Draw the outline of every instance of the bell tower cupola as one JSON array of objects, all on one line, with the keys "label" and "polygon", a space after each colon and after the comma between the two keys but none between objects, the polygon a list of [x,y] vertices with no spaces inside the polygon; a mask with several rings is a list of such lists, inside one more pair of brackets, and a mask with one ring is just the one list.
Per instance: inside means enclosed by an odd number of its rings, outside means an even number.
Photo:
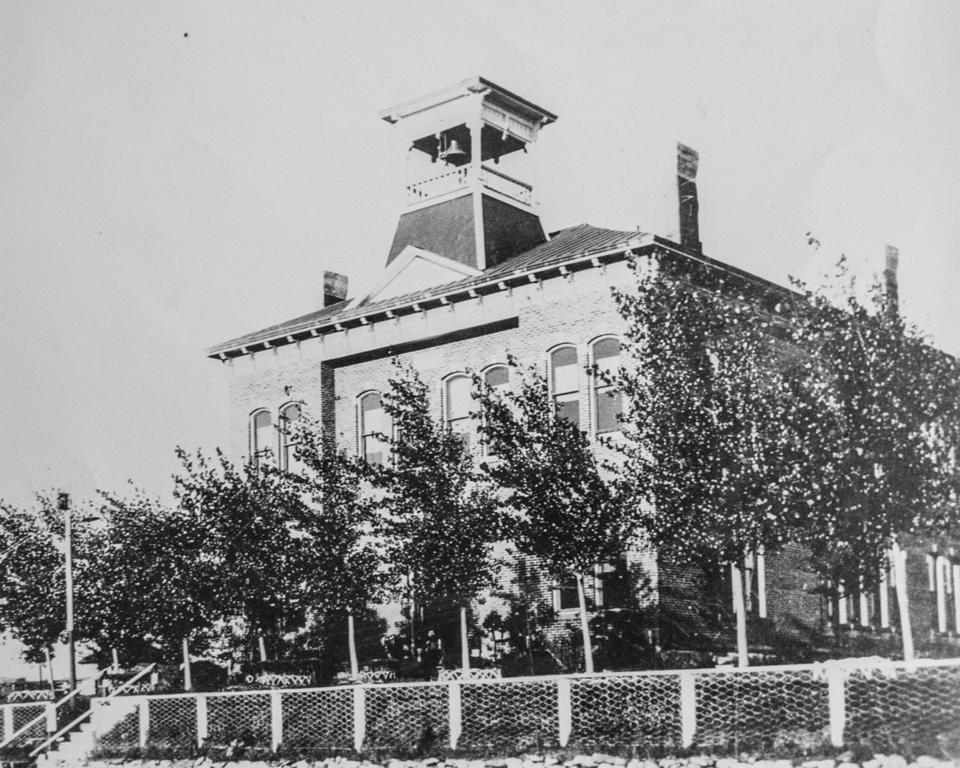
[{"label": "bell tower cupola", "polygon": [[388,265],[410,245],[482,271],[547,240],[534,205],[529,152],[542,127],[556,120],[555,115],[481,77],[474,77],[423,97],[383,110],[381,118],[395,126],[408,146],[406,190],[407,204],[401,215],[387,261]]}]

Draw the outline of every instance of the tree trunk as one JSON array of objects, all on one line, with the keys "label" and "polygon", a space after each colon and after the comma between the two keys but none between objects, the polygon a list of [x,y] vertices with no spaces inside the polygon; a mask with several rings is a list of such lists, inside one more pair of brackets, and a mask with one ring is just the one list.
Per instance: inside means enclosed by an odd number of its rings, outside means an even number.
[{"label": "tree trunk", "polygon": [[470,661],[468,641],[467,620],[467,607],[462,605],[460,609],[460,631],[461,653],[461,666],[464,679],[469,676],[470,665]]},{"label": "tree trunk", "polygon": [[190,660],[188,639],[185,636],[182,641],[183,664],[184,676],[184,691],[191,691],[193,687],[192,684],[192,678]]},{"label": "tree trunk", "polygon": [[731,563],[731,579],[736,621],[738,667],[745,668],[749,665],[746,625],[746,614],[744,596],[744,589],[742,573],[735,563]]},{"label": "tree trunk", "polygon": [[263,662],[267,661],[267,654],[264,637],[262,633],[258,634],[258,645],[259,651],[260,661]]},{"label": "tree trunk", "polygon": [[45,647],[44,650],[51,691],[55,694],[55,682],[52,661],[51,651],[49,647]]},{"label": "tree trunk", "polygon": [[906,553],[901,550],[898,544],[894,543],[892,549],[893,562],[895,574],[897,602],[901,628],[904,660],[909,662],[913,660],[914,654],[912,631],[909,610],[908,592],[906,586],[906,570],[905,565]]},{"label": "tree trunk", "polygon": [[355,638],[355,630],[354,617],[352,611],[348,611],[348,643],[351,675],[354,679],[359,675],[358,661]]},{"label": "tree trunk", "polygon": [[583,641],[584,655],[584,671],[588,674],[594,673],[594,662],[587,615],[583,576],[580,572],[576,574],[581,629]]}]

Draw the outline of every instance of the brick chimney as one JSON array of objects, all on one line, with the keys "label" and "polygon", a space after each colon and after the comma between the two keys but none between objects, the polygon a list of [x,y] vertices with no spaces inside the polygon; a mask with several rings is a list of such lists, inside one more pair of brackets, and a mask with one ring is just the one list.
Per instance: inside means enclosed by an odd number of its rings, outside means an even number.
[{"label": "brick chimney", "polygon": [[348,284],[348,277],[344,275],[330,271],[324,271],[323,298],[323,306],[327,307],[345,300],[347,296]]},{"label": "brick chimney", "polygon": [[677,181],[679,212],[679,226],[680,244],[687,250],[699,252],[703,249],[699,236],[699,207],[696,182],[699,158],[698,153],[690,147],[678,142],[677,147]]},{"label": "brick chimney", "polygon": [[897,274],[899,258],[899,248],[888,244],[885,248],[885,257],[884,280],[886,310],[889,315],[894,316],[898,313],[899,298],[898,297],[898,281]]}]

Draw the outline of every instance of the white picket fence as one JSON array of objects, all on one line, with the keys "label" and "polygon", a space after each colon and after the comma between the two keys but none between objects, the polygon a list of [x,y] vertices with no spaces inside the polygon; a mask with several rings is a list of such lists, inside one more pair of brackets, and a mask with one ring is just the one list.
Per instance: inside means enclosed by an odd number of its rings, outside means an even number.
[{"label": "white picket fence", "polygon": [[94,702],[92,720],[101,750],[150,745],[192,747],[206,744],[225,745],[235,740],[273,749],[409,749],[427,743],[455,747],[527,749],[578,744],[721,748],[746,744],[836,745],[894,734],[935,736],[960,730],[960,659],[916,661],[908,664],[871,658],[802,665],[662,671],[417,683],[369,684],[340,687],[126,696]]}]

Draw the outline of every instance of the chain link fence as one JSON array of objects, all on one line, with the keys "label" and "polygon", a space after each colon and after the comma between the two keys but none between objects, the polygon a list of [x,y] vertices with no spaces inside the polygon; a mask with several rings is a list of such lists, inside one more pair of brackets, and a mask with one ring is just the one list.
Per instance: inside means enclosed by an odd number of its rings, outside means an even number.
[{"label": "chain link fence", "polygon": [[721,751],[739,751],[740,747],[763,748],[799,746],[815,748],[829,742],[828,684],[825,677],[817,675],[811,670],[799,670],[743,672],[696,676],[696,742],[702,746]]},{"label": "chain link fence", "polygon": [[646,751],[656,747],[675,748],[681,746],[680,689],[679,678],[671,675],[579,678],[571,682],[571,744],[587,749],[630,745]]},{"label": "chain link fence", "polygon": [[197,742],[197,718],[198,700],[192,697],[159,697],[145,699],[141,706],[148,706],[147,730],[149,743],[161,749],[171,749],[189,751]]},{"label": "chain link fence", "polygon": [[284,692],[282,696],[282,740],[285,747],[292,750],[346,750],[352,748],[354,726],[353,693],[350,688],[332,688],[328,689],[299,690]]},{"label": "chain link fence", "polygon": [[846,681],[846,714],[845,731],[875,743],[895,745],[907,736],[928,740],[953,734],[960,738],[960,664],[953,666],[919,668],[910,672],[863,669],[854,671]]},{"label": "chain link fence", "polygon": [[368,749],[389,749],[402,754],[409,754],[449,743],[449,685],[383,685],[363,689],[364,709],[366,725],[364,743]]},{"label": "chain link fence", "polygon": [[271,747],[272,719],[271,696],[267,693],[254,693],[256,694],[221,696],[211,695],[207,697],[207,718],[208,726],[207,735],[212,744],[227,745],[236,742],[248,747]]},{"label": "chain link fence", "polygon": [[6,747],[13,748],[24,747],[42,741],[46,736],[46,718],[42,718],[36,723],[19,734],[17,732],[33,720],[46,713],[47,707],[45,703],[39,702],[37,703],[11,704],[3,705],[4,734],[1,740]]},{"label": "chain link fence", "polygon": [[903,663],[871,658],[802,665],[740,669],[710,669],[397,684],[369,684],[328,688],[137,697],[134,713],[124,713],[98,732],[100,749],[114,745],[227,746],[233,743],[276,750],[329,751],[367,750],[409,754],[447,748],[510,753],[564,747],[576,749],[617,748],[646,752],[694,749],[734,753],[744,749],[787,749],[809,751],[856,742],[881,746],[903,744],[905,739],[952,740],[960,744],[960,659]]}]

